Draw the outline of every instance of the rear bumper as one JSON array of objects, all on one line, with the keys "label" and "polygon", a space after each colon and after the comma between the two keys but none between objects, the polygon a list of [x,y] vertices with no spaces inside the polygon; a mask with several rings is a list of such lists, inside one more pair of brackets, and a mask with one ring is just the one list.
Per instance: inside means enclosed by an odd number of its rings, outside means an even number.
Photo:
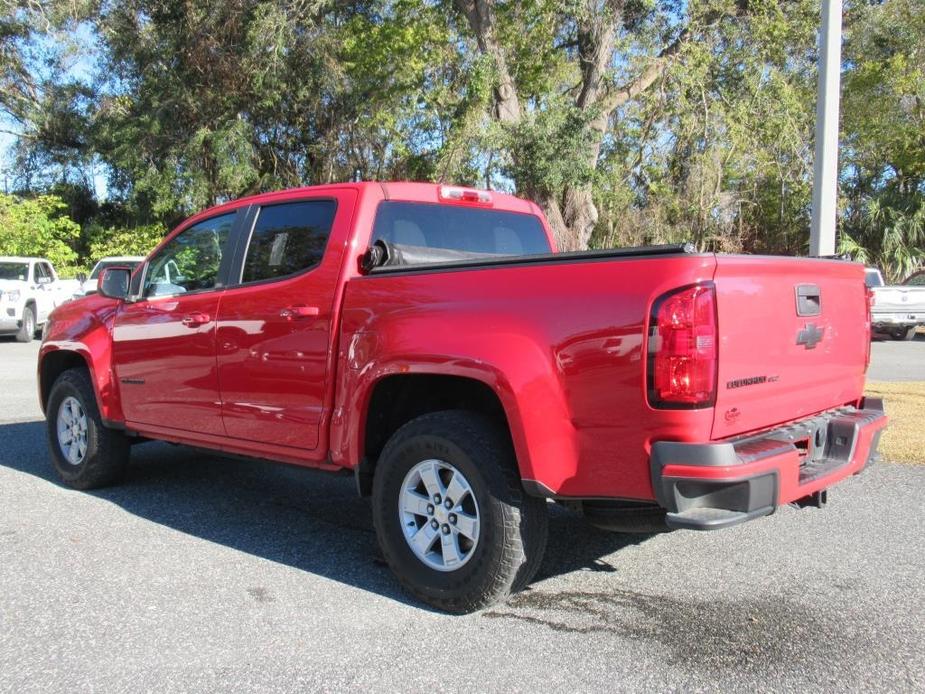
[{"label": "rear bumper", "polygon": [[651,468],[653,487],[657,502],[667,510],[667,521],[671,527],[705,530],[718,529],[772,513],[780,505],[800,501],[863,469],[875,455],[880,435],[888,422],[880,399],[866,398],[859,408],[845,407],[755,436],[730,441],[702,444],[671,442],[658,442],[652,445]]},{"label": "rear bumper", "polygon": [[876,331],[879,330],[888,330],[891,328],[919,325],[925,323],[925,313],[912,311],[908,312],[896,311],[892,312],[872,313],[871,320],[872,329]]},{"label": "rear bumper", "polygon": [[21,326],[21,320],[14,317],[3,315],[0,318],[0,334],[4,334],[17,332]]}]

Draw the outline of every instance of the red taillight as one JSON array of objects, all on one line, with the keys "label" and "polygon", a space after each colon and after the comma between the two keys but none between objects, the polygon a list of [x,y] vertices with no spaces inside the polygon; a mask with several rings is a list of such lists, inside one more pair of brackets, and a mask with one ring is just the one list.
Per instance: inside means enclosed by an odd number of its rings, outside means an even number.
[{"label": "red taillight", "polygon": [[662,408],[696,408],[713,406],[716,395],[717,361],[717,338],[715,288],[711,282],[676,290],[661,297],[654,303],[650,322],[648,352],[648,396],[650,405]]},{"label": "red taillight", "polygon": [[442,185],[439,190],[440,199],[490,206],[492,203],[492,197],[490,192],[483,190]]}]

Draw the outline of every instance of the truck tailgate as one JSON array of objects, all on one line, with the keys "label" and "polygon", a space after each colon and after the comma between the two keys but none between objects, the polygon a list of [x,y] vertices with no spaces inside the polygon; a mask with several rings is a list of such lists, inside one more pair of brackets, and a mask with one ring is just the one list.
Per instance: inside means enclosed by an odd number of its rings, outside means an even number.
[{"label": "truck tailgate", "polygon": [[920,287],[889,286],[874,288],[874,310],[878,312],[895,312],[904,313],[911,312],[918,313],[925,310],[925,288]]},{"label": "truck tailgate", "polygon": [[717,395],[712,437],[718,439],[766,428],[858,400],[862,396],[870,337],[863,266],[854,263],[800,258],[718,256],[715,276],[719,342]]}]

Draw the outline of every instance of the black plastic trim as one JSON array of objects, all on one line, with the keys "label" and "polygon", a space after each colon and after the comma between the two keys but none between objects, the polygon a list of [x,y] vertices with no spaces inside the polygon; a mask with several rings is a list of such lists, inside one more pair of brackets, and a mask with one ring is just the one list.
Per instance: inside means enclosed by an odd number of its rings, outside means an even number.
[{"label": "black plastic trim", "polygon": [[649,246],[620,249],[612,249],[596,251],[579,251],[559,253],[551,253],[517,256],[504,256],[491,260],[479,259],[445,263],[437,263],[408,266],[383,266],[372,269],[365,277],[390,276],[408,274],[422,274],[460,270],[487,269],[512,266],[554,264],[569,262],[588,262],[619,259],[627,259],[651,256],[680,255],[695,255],[696,251],[691,244],[675,244],[671,245]]},{"label": "black plastic trim", "polygon": [[801,284],[795,286],[796,311],[798,316],[803,317],[812,317],[820,315],[822,311],[821,302],[821,293],[818,285],[812,284]]},{"label": "black plastic trim", "polygon": [[[798,442],[805,441],[799,472],[799,486],[816,481],[851,463],[856,453],[861,430],[883,417],[883,404],[881,398],[866,398],[860,402],[861,408],[847,406],[819,414],[760,434],[714,443],[657,442],[652,445],[650,468],[654,495],[658,503],[668,511],[666,522],[674,528],[714,529],[736,524],[774,511],[779,501],[778,470],[756,473],[731,474],[720,479],[702,479],[683,475],[667,477],[662,473],[667,465],[679,467],[728,467],[734,470],[748,464],[790,452],[795,454]],[[881,429],[872,437],[866,465],[875,459]]]}]

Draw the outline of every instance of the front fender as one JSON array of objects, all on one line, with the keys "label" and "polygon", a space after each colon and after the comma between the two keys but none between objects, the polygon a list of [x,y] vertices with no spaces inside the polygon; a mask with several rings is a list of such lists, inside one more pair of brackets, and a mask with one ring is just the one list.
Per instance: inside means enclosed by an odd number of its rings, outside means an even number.
[{"label": "front fender", "polygon": [[47,398],[55,379],[64,369],[83,364],[89,371],[101,417],[108,423],[116,425],[124,423],[119,390],[112,368],[112,329],[118,305],[116,301],[95,295],[61,304],[50,316],[38,357],[38,373],[39,395],[43,412],[47,404]]}]

